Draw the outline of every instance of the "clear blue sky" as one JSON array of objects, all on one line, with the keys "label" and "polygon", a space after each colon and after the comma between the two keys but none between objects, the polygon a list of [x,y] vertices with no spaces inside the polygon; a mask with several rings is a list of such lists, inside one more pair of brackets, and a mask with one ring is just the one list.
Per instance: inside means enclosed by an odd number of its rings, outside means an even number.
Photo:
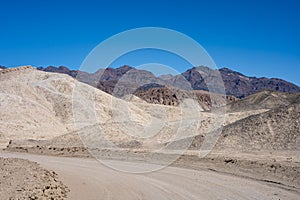
[{"label": "clear blue sky", "polygon": [[206,0],[160,1],[156,0],[146,1],[91,1],[87,0],[81,1],[30,1],[1,0],[0,5],[0,23],[1,27],[0,36],[0,64],[9,67],[20,65],[29,64],[34,66],[63,65],[73,68],[78,68],[85,57],[98,43],[115,34],[128,29],[151,26],[170,28],[184,33],[198,41],[208,52],[219,67],[227,67],[249,75],[272,77],[282,78],[300,85],[300,5],[300,1],[284,1],[226,0],[212,1]]}]

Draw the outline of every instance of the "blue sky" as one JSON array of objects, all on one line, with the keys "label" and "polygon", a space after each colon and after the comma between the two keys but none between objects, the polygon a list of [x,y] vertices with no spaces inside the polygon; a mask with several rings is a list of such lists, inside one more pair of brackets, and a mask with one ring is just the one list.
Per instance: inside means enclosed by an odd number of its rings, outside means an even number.
[{"label": "blue sky", "polygon": [[184,33],[194,39],[204,47],[219,67],[227,67],[251,76],[279,77],[300,85],[300,49],[300,1],[276,1],[221,0],[203,1],[199,0],[169,1],[135,1],[131,0],[123,1],[71,1],[28,1],[1,0],[0,22],[1,27],[0,36],[0,64],[9,67],[28,64],[35,66],[64,65],[73,68],[78,68],[84,59],[92,49],[102,41],[113,35],[126,30],[139,27],[164,27]]}]

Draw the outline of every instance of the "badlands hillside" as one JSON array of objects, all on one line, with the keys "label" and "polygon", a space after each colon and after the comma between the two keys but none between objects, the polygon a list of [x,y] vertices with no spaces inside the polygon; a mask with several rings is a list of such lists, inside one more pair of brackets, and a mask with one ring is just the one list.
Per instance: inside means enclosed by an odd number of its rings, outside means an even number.
[{"label": "badlands hillside", "polygon": [[[100,90],[86,84],[77,81],[73,78],[65,74],[50,73],[37,70],[31,67],[22,67],[2,70],[0,75],[1,109],[1,114],[0,135],[2,146],[6,146],[10,140],[46,140],[69,133],[74,133],[75,130],[88,130],[82,132],[87,132],[92,131],[94,135],[94,130],[99,124],[102,126],[101,131],[104,136],[116,141],[125,142],[130,142],[134,138],[134,134],[128,134],[129,131],[141,134],[147,134],[150,130],[143,129],[150,121],[159,124],[161,120],[171,123],[182,118],[187,113],[182,113],[179,108],[167,106],[156,106],[152,104],[148,104],[137,98],[129,98],[135,102],[130,103],[121,99],[116,98]],[[172,135],[171,130],[167,130],[168,135]],[[87,106],[93,101],[92,107]],[[195,109],[203,110],[200,106]],[[116,122],[119,126],[115,126]],[[197,115],[199,113],[193,112]]]},{"label": "badlands hillside", "polygon": [[[68,184],[57,181],[56,175],[45,171],[47,179],[35,174],[31,170],[28,176],[12,177],[15,179],[0,178],[0,182],[4,184],[16,181],[20,182],[20,189],[13,193],[14,188],[10,187],[3,191],[8,198],[12,193],[16,198],[23,195],[43,197],[50,192],[59,199],[65,199],[70,185],[71,194],[78,198],[83,194],[92,194],[89,189],[96,187],[83,176],[79,178],[86,181],[89,187],[79,186],[74,181],[74,175],[67,177],[71,173],[78,173],[78,168],[89,174],[89,178],[94,177],[95,163],[89,168],[80,164],[88,161],[77,158],[63,159],[43,156],[48,155],[78,157],[94,157],[113,161],[124,160],[128,162],[145,162],[165,165],[175,158],[179,158],[171,165],[199,170],[205,170],[247,177],[258,182],[269,184],[278,191],[278,187],[294,196],[299,195],[300,181],[300,159],[299,155],[300,137],[299,115],[300,111],[300,94],[265,90],[241,99],[233,97],[226,97],[219,94],[209,94],[202,91],[193,90],[193,96],[181,90],[171,90],[161,87],[140,88],[144,97],[137,95],[128,95],[118,98],[88,84],[81,82],[66,74],[62,73],[45,72],[29,66],[19,67],[20,68],[0,69],[0,108],[1,112],[0,129],[0,143],[4,153],[9,157],[17,157],[26,158],[43,163],[44,166],[60,170]],[[0,170],[13,174],[11,165],[17,166],[21,165],[28,166],[28,170],[35,168],[44,171],[36,164],[21,160],[7,159],[0,163]],[[163,105],[168,103],[155,104],[147,102],[147,98],[152,98],[151,93],[156,94],[154,99],[159,100],[162,93],[173,98],[178,97],[175,105]],[[199,158],[199,149],[207,151],[206,147],[211,147],[212,152],[205,158]],[[113,172],[107,173],[104,171],[99,180],[105,175],[109,181]],[[210,110],[212,103],[211,96],[219,108]],[[24,178],[34,184],[25,184],[18,178]],[[207,146],[206,139],[216,138],[211,141],[212,146]],[[54,181],[59,192],[55,193],[52,188]],[[10,154],[13,152],[32,153],[30,154]],[[70,166],[77,167],[74,171],[70,171]],[[48,188],[48,179],[52,185]],[[280,193],[279,197],[287,197]],[[272,193],[271,197],[279,194]],[[31,154],[43,154],[41,156]],[[20,173],[24,172],[18,169]]]},{"label": "badlands hillside", "polygon": [[[170,106],[150,104],[135,96],[131,96],[121,99],[112,96],[96,88],[78,81],[65,74],[44,72],[31,67],[21,67],[1,70],[0,77],[1,107],[0,140],[3,148],[14,141],[31,140],[50,140],[61,137],[70,139],[78,142],[78,133],[88,143],[97,138],[98,144],[93,143],[92,146],[109,148],[113,146],[126,147],[152,148],[193,136],[200,135],[195,138],[202,138],[207,134],[225,126],[222,137],[227,139],[219,144],[230,147],[239,146],[256,148],[252,142],[258,143],[257,148],[266,146],[278,149],[296,149],[299,138],[299,126],[297,121],[298,113],[299,93],[286,93],[270,91],[262,91],[237,101],[225,100],[220,94],[213,98],[222,103],[231,102],[216,113],[202,112],[209,109],[210,99],[207,97],[208,93],[194,92],[198,98],[204,98],[200,101],[195,100],[180,90],[177,94],[181,94],[180,98],[182,103],[177,101],[178,106]],[[155,87],[158,89],[152,91],[156,96],[163,92],[173,94],[164,87]],[[114,143],[107,146],[107,143],[103,144],[99,141],[110,141]],[[199,147],[199,142],[195,142],[194,146]],[[145,95],[150,95],[147,91]],[[204,104],[200,102],[209,102]]]},{"label": "badlands hillside", "polygon": [[[103,119],[108,120],[111,110],[106,109],[112,97],[105,93],[95,89],[85,84],[78,83],[71,77],[64,74],[56,74],[39,71],[31,67],[22,67],[18,68],[1,70],[1,90],[1,138],[2,142],[18,139],[20,140],[24,139],[45,140],[74,131],[74,122],[72,108],[72,95],[75,84],[77,83],[78,87],[82,87],[82,95],[86,95],[85,90],[95,92],[95,97],[99,104],[98,113]],[[140,110],[136,106],[134,109]]]},{"label": "badlands hillside", "polygon": [[300,93],[276,92],[278,91],[268,90],[263,90],[238,101],[231,103],[230,103],[226,106],[227,108],[227,112],[245,111],[248,110],[269,109],[274,109],[282,106],[286,106],[299,102],[300,97]]},{"label": "badlands hillside", "polygon": [[295,150],[300,151],[300,102],[298,97],[298,101],[289,105],[285,106],[281,106],[264,113],[252,116],[246,118],[231,124],[225,127],[222,134],[223,134],[220,140],[219,148],[225,147],[241,151],[250,150]]},{"label": "badlands hillside", "polygon": [[[228,116],[241,111],[252,110],[252,113],[242,119],[227,124],[223,127],[221,136],[215,148],[219,150],[232,150],[241,152],[258,151],[276,151],[281,150],[290,151],[299,151],[300,143],[300,125],[299,121],[300,117],[300,94],[296,93],[286,93],[270,91],[264,91],[251,95],[244,99],[227,105],[226,108]],[[191,149],[199,149],[204,139],[204,135],[197,135],[191,144]],[[261,112],[254,113],[255,110],[260,110]]]},{"label": "badlands hillside", "polygon": [[[90,143],[97,138],[100,143],[98,144],[92,143],[98,147],[110,147],[114,146],[125,147],[141,147],[150,148],[184,138],[199,134],[205,134],[220,127],[224,124],[229,124],[253,114],[264,112],[265,108],[235,112],[228,115],[222,113],[216,114],[212,114],[208,112],[200,112],[208,109],[207,104],[200,104],[192,99],[184,99],[178,107],[150,104],[134,96],[127,97],[127,101],[112,96],[96,88],[80,82],[65,74],[51,73],[41,71],[31,67],[19,67],[21,68],[6,69],[2,70],[0,75],[1,111],[0,138],[3,147],[17,140],[48,140],[67,135],[71,137],[78,137],[77,133],[84,137],[86,143]],[[99,141],[113,141],[113,145],[106,146]],[[213,98],[224,103],[224,98],[220,96],[220,98]],[[179,130],[180,134],[176,134]],[[181,123],[180,127],[177,125]]]},{"label": "badlands hillside", "polygon": [[70,86],[74,83],[73,79],[61,74],[55,74],[41,73],[30,67],[21,67],[19,68],[5,69],[0,72],[1,111],[0,137],[3,144],[12,139],[20,139],[24,138],[33,139],[48,139],[73,130],[71,104],[69,96],[71,96],[72,90]]}]

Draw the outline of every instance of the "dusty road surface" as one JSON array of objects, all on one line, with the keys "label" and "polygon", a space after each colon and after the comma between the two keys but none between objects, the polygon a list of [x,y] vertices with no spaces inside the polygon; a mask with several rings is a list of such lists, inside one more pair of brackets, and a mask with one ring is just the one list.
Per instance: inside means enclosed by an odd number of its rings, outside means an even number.
[{"label": "dusty road surface", "polygon": [[[300,198],[299,193],[295,191],[286,189],[272,184],[219,173],[216,172],[203,170],[199,171],[173,167],[169,167],[156,172],[143,174],[131,174],[119,172],[106,167],[94,159],[78,158],[69,158],[13,153],[0,153],[0,157],[13,157],[22,158],[37,162],[47,169],[55,171],[63,182],[69,187],[70,191],[68,195],[69,199],[80,200],[85,199],[89,200],[94,199],[108,200],[113,199],[126,199],[130,200],[141,199],[158,199],[163,200],[168,199],[172,200],[193,199],[193,200],[210,199],[214,200],[218,199],[223,200],[228,199],[232,200],[239,199],[244,199],[291,200]],[[125,168],[128,163],[120,161],[111,161]]]}]

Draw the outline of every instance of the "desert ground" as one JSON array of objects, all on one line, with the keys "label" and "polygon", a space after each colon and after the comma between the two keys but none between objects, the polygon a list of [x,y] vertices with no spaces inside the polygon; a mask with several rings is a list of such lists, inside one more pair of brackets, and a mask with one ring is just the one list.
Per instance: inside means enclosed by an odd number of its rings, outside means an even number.
[{"label": "desert ground", "polygon": [[[300,126],[299,122],[300,108],[300,95],[296,93],[285,93],[269,91],[262,91],[219,108],[212,114],[196,102],[191,101],[183,102],[182,106],[170,106],[147,103],[135,96],[124,99],[114,97],[89,85],[82,83],[67,75],[39,71],[31,67],[21,67],[14,69],[2,69],[0,75],[0,107],[1,111],[0,132],[1,156],[0,169],[0,199],[275,199],[300,199]],[[199,153],[211,147],[209,142],[214,143],[207,156],[200,158]],[[129,172],[142,172],[147,168],[160,170],[141,173],[126,173]],[[120,172],[119,168],[128,172]],[[213,138],[207,142],[206,138]],[[217,134],[216,141],[213,137]]]},{"label": "desert ground", "polygon": [[[67,158],[26,154],[6,153],[1,153],[0,156],[8,158],[20,158],[25,159],[39,163],[43,167],[55,171],[60,175],[60,179],[67,185],[70,190],[68,194],[68,199],[196,199],[276,199],[299,199],[299,191],[282,185],[233,175],[205,169],[200,169],[196,170],[184,168],[172,167],[168,167],[157,172],[144,174],[128,174],[116,171],[104,166],[94,159],[80,158]],[[110,160],[116,164],[125,167],[129,162]]]}]

